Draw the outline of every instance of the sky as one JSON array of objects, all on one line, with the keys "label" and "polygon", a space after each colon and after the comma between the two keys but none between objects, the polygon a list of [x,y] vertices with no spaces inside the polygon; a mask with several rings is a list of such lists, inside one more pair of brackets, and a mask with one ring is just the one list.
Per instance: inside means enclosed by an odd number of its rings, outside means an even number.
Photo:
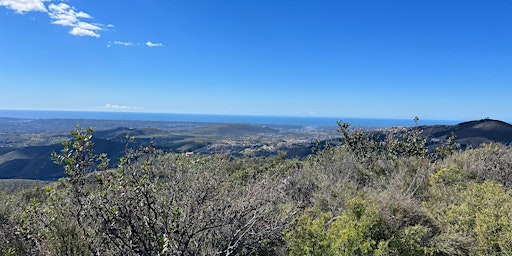
[{"label": "sky", "polygon": [[446,120],[466,120],[490,118],[512,121],[512,1],[508,0],[313,0],[128,0],[0,0],[0,109],[41,110],[118,111],[173,113],[380,118],[412,118]]}]

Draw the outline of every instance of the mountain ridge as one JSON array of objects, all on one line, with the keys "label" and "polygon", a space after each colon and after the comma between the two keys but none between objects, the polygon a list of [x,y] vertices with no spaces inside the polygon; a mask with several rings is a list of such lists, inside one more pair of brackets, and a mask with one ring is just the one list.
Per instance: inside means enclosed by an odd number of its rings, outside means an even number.
[{"label": "mountain ridge", "polygon": [[418,127],[423,131],[423,135],[433,141],[437,141],[441,142],[446,140],[453,132],[456,136],[455,142],[460,144],[464,148],[471,147],[473,148],[478,147],[483,143],[497,142],[509,145],[512,143],[512,124],[503,121],[488,118],[464,122],[454,125],[444,125],[422,126]]},{"label": "mountain ridge", "polygon": [[[315,140],[311,137],[308,141],[296,134],[289,137],[274,137],[278,135],[287,136],[287,132],[261,125],[245,124],[213,124],[196,127],[192,127],[186,130],[173,131],[150,128],[134,128],[120,127],[112,129],[96,131],[94,135],[94,152],[101,153],[106,153],[111,160],[110,167],[114,168],[117,164],[119,159],[124,153],[129,140],[125,136],[133,136],[137,145],[143,145],[154,141],[158,147],[167,151],[184,152],[193,151],[203,153],[226,153],[240,156],[242,152],[249,152],[255,156],[266,156],[283,152],[290,157],[303,157],[311,153],[311,148]],[[64,176],[62,168],[54,163],[50,156],[52,152],[60,152],[62,146],[59,142],[48,145],[13,147],[0,147],[0,179],[27,179],[54,180]],[[478,120],[464,122],[454,125],[430,125],[418,126],[422,131],[422,135],[427,139],[429,148],[432,149],[445,143],[452,133],[456,134],[455,142],[460,144],[462,149],[479,147],[483,143],[498,142],[508,145],[512,144],[512,125],[502,121],[485,118]],[[271,141],[278,141],[274,146],[269,146],[265,143],[274,143]]]}]

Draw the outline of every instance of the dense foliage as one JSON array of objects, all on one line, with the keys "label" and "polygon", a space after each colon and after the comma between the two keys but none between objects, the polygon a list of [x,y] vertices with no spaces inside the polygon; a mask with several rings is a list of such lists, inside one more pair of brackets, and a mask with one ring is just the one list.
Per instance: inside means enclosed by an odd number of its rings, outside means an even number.
[{"label": "dense foliage", "polygon": [[304,160],[287,159],[283,156],[267,158],[234,158],[223,155],[186,155],[160,152],[151,146],[135,149],[128,147],[116,170],[105,170],[108,160],[105,155],[92,153],[92,130],[76,129],[73,133],[74,139],[63,144],[63,151],[53,154],[54,160],[63,167],[67,177],[43,188],[35,188],[11,194],[2,193],[0,209],[0,255],[305,255],[512,255],[512,148],[501,144],[487,144],[475,149],[460,151],[452,138],[436,150],[428,150],[419,129],[392,129],[383,137],[361,130],[352,130],[348,124],[339,122],[339,130],[345,145],[327,148]]}]

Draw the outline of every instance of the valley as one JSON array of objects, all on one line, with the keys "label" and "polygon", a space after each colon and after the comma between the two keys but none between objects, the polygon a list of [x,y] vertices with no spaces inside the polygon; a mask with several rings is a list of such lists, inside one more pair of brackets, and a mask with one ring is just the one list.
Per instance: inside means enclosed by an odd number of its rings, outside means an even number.
[{"label": "valley", "polygon": [[[62,142],[71,138],[69,131],[77,126],[94,128],[95,152],[106,153],[111,160],[109,167],[114,169],[127,148],[140,147],[151,143],[165,152],[196,154],[220,154],[235,157],[267,157],[279,155],[289,159],[303,159],[326,147],[326,145],[341,145],[340,133],[334,127],[316,127],[296,125],[269,125],[221,123],[113,120],[75,119],[32,119],[0,118],[0,179],[17,179],[56,180],[64,175],[60,167],[54,164],[49,155],[53,152],[59,152],[62,148]],[[456,135],[455,140],[463,149],[478,147],[481,143],[497,142],[508,144],[512,143],[512,125],[501,121],[489,119],[482,119],[453,125],[431,125],[418,127],[427,141],[427,145],[432,150],[446,143],[452,133]],[[377,137],[388,132],[391,128],[371,129]]]}]

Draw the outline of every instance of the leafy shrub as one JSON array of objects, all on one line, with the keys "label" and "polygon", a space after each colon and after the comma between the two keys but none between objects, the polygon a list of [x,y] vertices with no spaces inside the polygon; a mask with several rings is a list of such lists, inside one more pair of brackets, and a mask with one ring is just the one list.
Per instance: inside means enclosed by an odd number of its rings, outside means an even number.
[{"label": "leafy shrub", "polygon": [[455,161],[474,179],[480,182],[487,180],[493,180],[503,185],[507,189],[512,189],[512,147],[497,143],[483,144],[482,147],[464,152]]},{"label": "leafy shrub", "polygon": [[185,155],[161,152],[151,145],[136,149],[128,148],[117,169],[103,170],[107,162],[106,156],[92,152],[92,129],[83,130],[78,127],[73,133],[73,140],[65,143],[62,151],[53,155],[55,160],[63,166],[67,177],[49,186],[10,194],[0,194],[0,199],[6,204],[0,205],[0,255],[286,255],[511,255],[512,227],[512,197],[510,193],[510,171],[512,167],[512,148],[499,144],[488,144],[481,148],[460,152],[451,144],[429,156],[419,129],[396,129],[386,133],[372,133],[361,130],[352,131],[349,125],[340,122],[340,131],[345,142],[344,146],[328,147],[305,160],[289,160],[282,156],[267,158],[236,159],[222,155]]},{"label": "leafy shrub", "polygon": [[67,178],[61,179],[59,183],[45,188],[47,199],[33,200],[25,210],[21,223],[24,233],[35,245],[35,254],[68,255],[157,255],[276,254],[275,248],[283,247],[282,232],[287,219],[293,214],[294,206],[288,203],[281,184],[287,168],[296,168],[295,164],[284,161],[270,161],[262,165],[253,166],[244,164],[219,155],[207,156],[198,155],[190,157],[177,154],[164,154],[150,146],[137,150],[128,149],[117,170],[95,172],[106,164],[106,156],[92,153],[92,130],[83,131],[77,126],[73,141],[65,142],[61,154],[52,154],[57,162],[63,165]]},{"label": "leafy shrub", "polygon": [[[298,217],[295,222],[285,235],[291,255],[428,255],[433,253],[433,249],[430,244],[430,240],[433,236],[432,228],[425,225],[425,215],[414,216],[414,210],[410,211],[395,208],[391,205],[381,205],[370,196],[357,196],[348,200],[341,215],[336,216],[331,213],[315,210],[311,208]],[[395,212],[395,216],[384,216],[391,212]],[[388,208],[383,210],[383,206]]]}]

